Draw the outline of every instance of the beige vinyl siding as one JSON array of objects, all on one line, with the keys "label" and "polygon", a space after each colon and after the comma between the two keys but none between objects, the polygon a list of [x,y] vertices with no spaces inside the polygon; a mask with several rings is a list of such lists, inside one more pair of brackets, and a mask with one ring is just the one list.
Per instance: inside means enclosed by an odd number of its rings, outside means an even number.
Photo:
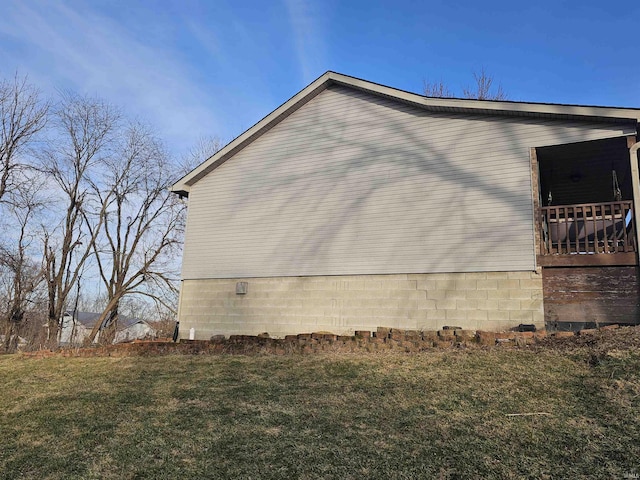
[{"label": "beige vinyl siding", "polygon": [[619,136],[631,132],[629,126],[543,119],[437,113],[337,85],[326,90],[191,187],[183,267],[183,279],[217,278],[531,270],[535,268],[529,148]]}]

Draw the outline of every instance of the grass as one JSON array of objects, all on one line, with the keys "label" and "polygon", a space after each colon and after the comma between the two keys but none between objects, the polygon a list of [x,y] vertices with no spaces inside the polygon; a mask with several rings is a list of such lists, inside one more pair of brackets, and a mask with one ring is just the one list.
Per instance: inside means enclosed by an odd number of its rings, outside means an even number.
[{"label": "grass", "polygon": [[[549,350],[537,352],[495,349],[406,355],[333,355],[244,357],[240,356],[173,356],[149,358],[62,358],[30,359],[17,356],[0,356],[0,403],[0,478],[231,478],[235,479],[278,478],[626,478],[640,472],[640,355],[633,351],[614,352],[594,363],[583,357]],[[544,412],[550,415],[510,416],[506,414]]]}]

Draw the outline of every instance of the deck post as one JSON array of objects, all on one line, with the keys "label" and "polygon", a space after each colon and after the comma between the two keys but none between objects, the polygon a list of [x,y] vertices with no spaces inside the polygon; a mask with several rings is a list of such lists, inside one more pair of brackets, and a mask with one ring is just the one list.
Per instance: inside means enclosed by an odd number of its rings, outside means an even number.
[{"label": "deck post", "polygon": [[[636,238],[636,251],[640,250],[640,229],[637,220],[639,218],[640,210],[640,178],[638,164],[638,157],[637,153],[640,148],[640,142],[636,142],[629,146],[630,156],[631,179],[633,191],[633,216]],[[635,136],[631,137],[628,137],[628,144],[635,140]],[[638,253],[636,253],[636,260],[638,260]]]},{"label": "deck post", "polygon": [[539,172],[536,147],[530,148],[531,180],[531,185],[533,208],[534,230],[534,242],[535,246],[534,251],[534,255],[535,267],[538,267],[537,262],[537,255],[544,253],[542,247],[542,240],[540,206]]}]

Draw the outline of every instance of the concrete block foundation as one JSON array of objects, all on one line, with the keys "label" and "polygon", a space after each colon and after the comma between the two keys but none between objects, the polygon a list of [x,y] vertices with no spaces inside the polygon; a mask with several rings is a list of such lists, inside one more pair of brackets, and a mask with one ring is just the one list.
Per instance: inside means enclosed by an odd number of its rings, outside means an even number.
[{"label": "concrete block foundation", "polygon": [[[465,273],[332,276],[186,280],[182,282],[179,314],[181,339],[188,339],[190,329],[195,329],[195,339],[208,340],[214,335],[257,335],[267,331],[273,339],[305,332],[325,332],[337,335],[352,335],[357,331],[375,331],[378,326],[421,331],[439,330],[446,325],[455,325],[467,330],[504,331],[523,323],[544,327],[542,276],[534,271],[513,272],[483,272]],[[237,293],[237,282],[246,282],[246,293]]]}]

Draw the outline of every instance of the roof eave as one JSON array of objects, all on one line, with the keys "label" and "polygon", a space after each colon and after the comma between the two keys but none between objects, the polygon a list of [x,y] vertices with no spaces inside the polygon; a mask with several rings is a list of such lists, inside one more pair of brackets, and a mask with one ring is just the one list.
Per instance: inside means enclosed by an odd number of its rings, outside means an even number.
[{"label": "roof eave", "polygon": [[247,145],[308,102],[332,84],[342,85],[412,104],[435,111],[470,112],[481,114],[513,115],[518,116],[535,116],[602,121],[618,123],[640,123],[640,109],[593,106],[535,103],[427,97],[334,72],[328,71],[266,116],[178,181],[171,187],[171,191],[182,197],[188,197],[191,186],[208,173],[222,164]]},{"label": "roof eave", "polygon": [[593,119],[607,119],[611,121],[627,121],[640,122],[640,109],[583,105],[577,105],[504,101],[428,97],[363,80],[333,72],[329,72],[334,82],[392,98],[428,108],[444,109],[454,111],[466,110],[480,113],[511,114],[536,114],[560,117],[581,117]]}]

